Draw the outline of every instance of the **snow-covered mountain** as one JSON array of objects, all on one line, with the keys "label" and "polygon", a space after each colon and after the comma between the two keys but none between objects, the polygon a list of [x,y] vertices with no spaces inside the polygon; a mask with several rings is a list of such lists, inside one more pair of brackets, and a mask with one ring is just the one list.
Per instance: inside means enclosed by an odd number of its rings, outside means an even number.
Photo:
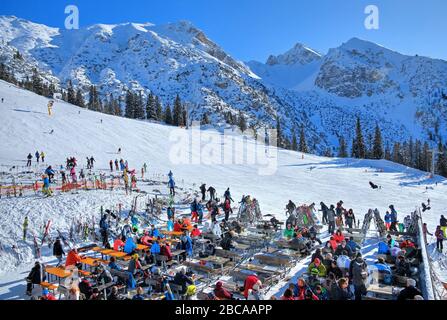
[{"label": "snow-covered mountain", "polygon": [[188,21],[161,25],[128,23],[115,25],[99,24],[77,30],[66,30],[44,26],[11,16],[0,16],[0,59],[17,48],[29,64],[38,66],[45,75],[56,77],[63,86],[69,80],[86,90],[92,84],[97,85],[103,96],[112,93],[116,98],[128,89],[154,93],[165,103],[172,103],[177,93],[186,102],[192,119],[200,119],[205,112],[212,114],[211,121],[216,125],[224,122],[224,114],[229,112],[234,115],[242,111],[249,123],[275,125],[275,116],[280,117],[285,135],[289,137],[293,129],[304,125],[311,150],[318,153],[336,145],[341,134],[350,142],[354,133],[354,119],[359,116],[368,135],[379,122],[385,141],[405,140],[411,137],[424,139],[433,134],[446,135],[447,101],[443,95],[447,92],[447,62],[423,57],[406,56],[369,42],[354,38],[323,55],[304,45],[298,44],[284,54],[269,57],[266,63],[252,61],[245,64],[233,58]]}]

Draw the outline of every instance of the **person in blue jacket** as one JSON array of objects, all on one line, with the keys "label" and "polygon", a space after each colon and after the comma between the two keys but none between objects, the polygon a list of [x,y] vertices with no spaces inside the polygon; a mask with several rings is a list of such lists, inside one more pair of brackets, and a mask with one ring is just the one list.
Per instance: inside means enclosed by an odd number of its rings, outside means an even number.
[{"label": "person in blue jacket", "polygon": [[204,208],[202,203],[200,202],[198,202],[197,205],[198,222],[200,224],[202,224],[204,212]]},{"label": "person in blue jacket", "polygon": [[377,262],[375,262],[374,266],[378,269],[379,273],[393,274],[392,273],[390,266],[386,264],[385,260],[381,257],[379,257]]},{"label": "person in blue jacket", "polygon": [[134,252],[137,247],[132,237],[128,237],[125,244],[124,248],[124,252],[128,254],[133,254]]},{"label": "person in blue jacket", "polygon": [[108,265],[110,269],[120,271],[123,269],[116,263],[116,258],[111,256],[110,261]]},{"label": "person in blue jacket", "polygon": [[389,231],[391,226],[391,214],[387,211],[384,217],[384,219],[387,231]]},{"label": "person in blue jacket", "polygon": [[[181,239],[182,246],[182,250],[185,250],[186,255],[187,255],[190,257],[194,256],[193,255],[193,246],[191,237],[185,232]],[[184,256],[184,257],[186,261],[186,256]]]},{"label": "person in blue jacket", "polygon": [[150,252],[152,253],[150,254],[156,255],[160,254],[160,250],[161,250],[159,243],[159,240],[156,241],[152,244]]},{"label": "person in blue jacket", "polygon": [[351,236],[349,240],[347,241],[347,245],[351,250],[353,254],[356,254],[361,248],[361,246],[354,241],[354,237]]},{"label": "person in blue jacket", "polygon": [[171,176],[168,183],[170,190],[170,194],[171,196],[175,196],[175,182],[173,178]]},{"label": "person in blue jacket", "polygon": [[388,245],[387,243],[382,241],[383,242],[379,242],[378,247],[378,254],[390,254],[390,250]]},{"label": "person in blue jacket", "polygon": [[174,229],[174,219],[172,218],[170,218],[167,223],[167,231],[172,232]]},{"label": "person in blue jacket", "polygon": [[52,166],[50,166],[45,170],[45,174],[48,175],[49,179],[49,183],[52,183],[52,179],[54,178],[55,172],[52,168]]},{"label": "person in blue jacket", "polygon": [[397,217],[397,213],[393,205],[390,205],[389,208],[391,211],[391,222],[390,231],[398,231],[397,228],[397,224],[398,220]]},{"label": "person in blue jacket", "polygon": [[163,237],[161,233],[159,231],[155,226],[156,225],[151,225],[151,229],[150,233],[152,237],[158,238],[162,238]]},{"label": "person in blue jacket", "polygon": [[167,210],[167,216],[169,221],[172,217],[173,220],[174,218],[175,213],[173,208],[172,207],[168,207]]}]

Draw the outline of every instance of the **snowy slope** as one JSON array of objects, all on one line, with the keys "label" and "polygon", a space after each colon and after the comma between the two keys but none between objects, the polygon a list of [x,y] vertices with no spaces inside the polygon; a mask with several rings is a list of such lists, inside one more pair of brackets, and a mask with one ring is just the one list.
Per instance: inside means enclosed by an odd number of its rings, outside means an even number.
[{"label": "snowy slope", "polygon": [[[239,199],[244,194],[250,194],[259,199],[263,214],[271,213],[283,220],[284,206],[290,198],[297,203],[335,203],[341,199],[361,218],[369,208],[379,208],[383,214],[389,204],[393,203],[402,218],[422,202],[431,199],[433,209],[423,217],[433,231],[440,215],[447,210],[447,181],[439,177],[428,181],[426,173],[384,161],[337,159],[305,155],[304,159],[297,153],[278,149],[278,171],[272,176],[259,176],[257,166],[216,164],[212,165],[184,165],[172,163],[169,156],[175,141],[170,141],[170,134],[179,130],[172,127],[110,116],[81,109],[65,103],[56,102],[53,117],[49,118],[46,112],[47,99],[0,81],[0,95],[6,100],[0,107],[2,116],[0,122],[0,159],[1,171],[8,172],[12,165],[23,165],[27,154],[43,149],[47,155],[47,162],[56,165],[63,164],[67,156],[76,156],[84,166],[85,156],[95,156],[97,168],[107,171],[109,160],[120,156],[128,160],[130,167],[139,170],[144,162],[149,163],[149,175],[166,177],[167,171],[172,170],[180,187],[197,189],[202,182],[215,186],[220,196],[230,186],[234,199]],[[33,262],[32,244],[21,241],[22,223],[25,215],[29,215],[31,228],[52,219],[55,227],[66,233],[74,216],[90,217],[98,214],[101,205],[114,206],[121,202],[128,211],[132,199],[120,191],[90,191],[72,195],[68,194],[48,199],[29,197],[21,199],[0,199],[1,228],[0,242],[5,250],[0,253],[0,283],[10,282],[8,286],[0,285],[0,298],[9,298],[16,293],[10,283],[23,284],[21,272],[28,271]],[[208,146],[221,146],[220,133],[208,131],[210,139],[202,143]],[[371,190],[368,184],[370,180],[383,187],[378,191]],[[10,250],[12,245],[19,245],[19,254]],[[121,156],[116,155],[116,150],[120,147],[124,150]],[[38,175],[43,168],[33,168]],[[166,188],[162,186],[162,192],[167,192]],[[48,134],[53,128],[54,134]]]},{"label": "snowy slope", "polygon": [[291,138],[292,131],[304,125],[307,129],[305,134],[312,152],[319,154],[337,146],[340,134],[349,142],[353,138],[355,117],[360,117],[364,129],[370,134],[377,122],[381,127],[385,142],[403,141],[410,138],[426,140],[439,128],[439,134],[445,139],[447,131],[447,100],[441,95],[447,93],[447,62],[425,57],[404,55],[370,42],[354,38],[322,55],[309,47],[299,43],[283,54],[272,56],[264,63],[252,61],[245,64],[232,57],[189,22],[183,21],[163,25],[127,23],[112,25],[99,24],[69,31],[37,24],[11,16],[0,16],[0,57],[23,77],[20,65],[15,66],[10,53],[15,47],[24,54],[27,61],[40,67],[42,72],[52,74],[64,86],[69,79],[86,91],[91,84],[97,85],[104,98],[111,93],[116,98],[128,89],[147,93],[152,92],[159,96],[164,104],[171,103],[177,94],[187,103],[191,118],[197,120],[208,111],[213,125],[220,126],[224,121],[224,114],[238,115],[241,110],[250,124],[264,124],[275,126],[275,117],[280,116],[285,137]]}]

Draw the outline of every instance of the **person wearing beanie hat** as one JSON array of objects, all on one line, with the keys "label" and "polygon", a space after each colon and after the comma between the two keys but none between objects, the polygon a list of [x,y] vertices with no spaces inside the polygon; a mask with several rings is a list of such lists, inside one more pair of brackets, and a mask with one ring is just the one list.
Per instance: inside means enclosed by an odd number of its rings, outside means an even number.
[{"label": "person wearing beanie hat", "polygon": [[214,294],[218,299],[225,300],[232,300],[233,298],[233,294],[223,287],[223,282],[219,281],[215,284]]},{"label": "person wearing beanie hat", "polygon": [[315,259],[308,267],[307,272],[310,274],[313,268],[317,269],[319,273],[318,276],[321,277],[325,277],[327,272],[326,267],[322,264],[320,259],[319,258],[315,258]]}]

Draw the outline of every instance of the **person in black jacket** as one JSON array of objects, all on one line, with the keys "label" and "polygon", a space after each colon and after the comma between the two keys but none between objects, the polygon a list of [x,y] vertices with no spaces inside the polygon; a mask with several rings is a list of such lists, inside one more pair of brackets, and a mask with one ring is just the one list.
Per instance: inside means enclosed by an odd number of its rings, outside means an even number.
[{"label": "person in black jacket", "polygon": [[179,293],[184,294],[185,294],[188,286],[194,284],[194,282],[191,278],[186,275],[186,271],[185,268],[182,268],[174,277],[173,283],[178,285],[182,287],[182,291]]},{"label": "person in black jacket", "polygon": [[413,279],[407,279],[407,284],[406,288],[402,290],[399,294],[397,298],[398,301],[409,300],[414,300],[415,296],[422,296],[422,295],[421,291],[417,288],[416,287],[416,281]]},{"label": "person in black jacket", "polygon": [[34,284],[39,285],[45,280],[45,276],[43,272],[41,264],[39,262],[35,262],[35,264],[31,271],[26,279],[27,283],[27,289],[26,294],[30,296],[32,295],[32,291],[33,287]]},{"label": "person in black jacket", "polygon": [[210,193],[210,200],[213,201],[215,200],[216,189],[211,186],[210,186],[207,191]]},{"label": "person in black jacket", "polygon": [[347,279],[345,278],[340,278],[337,283],[334,283],[334,286],[331,291],[332,299],[335,300],[344,301],[349,300],[353,300],[353,295],[351,291],[349,289],[349,283]]},{"label": "person in black jacket", "polygon": [[206,197],[206,193],[207,189],[206,188],[206,184],[202,184],[200,187],[200,189],[202,196],[202,201],[205,201]]},{"label": "person in black jacket", "polygon": [[222,248],[225,250],[229,250],[233,248],[234,248],[233,243],[233,236],[231,231],[227,232],[226,232],[223,238],[220,243]]},{"label": "person in black jacket", "polygon": [[58,237],[55,242],[53,248],[53,255],[57,258],[58,262],[56,266],[59,267],[57,266],[61,265],[63,257],[65,254],[61,241],[62,240]]}]

